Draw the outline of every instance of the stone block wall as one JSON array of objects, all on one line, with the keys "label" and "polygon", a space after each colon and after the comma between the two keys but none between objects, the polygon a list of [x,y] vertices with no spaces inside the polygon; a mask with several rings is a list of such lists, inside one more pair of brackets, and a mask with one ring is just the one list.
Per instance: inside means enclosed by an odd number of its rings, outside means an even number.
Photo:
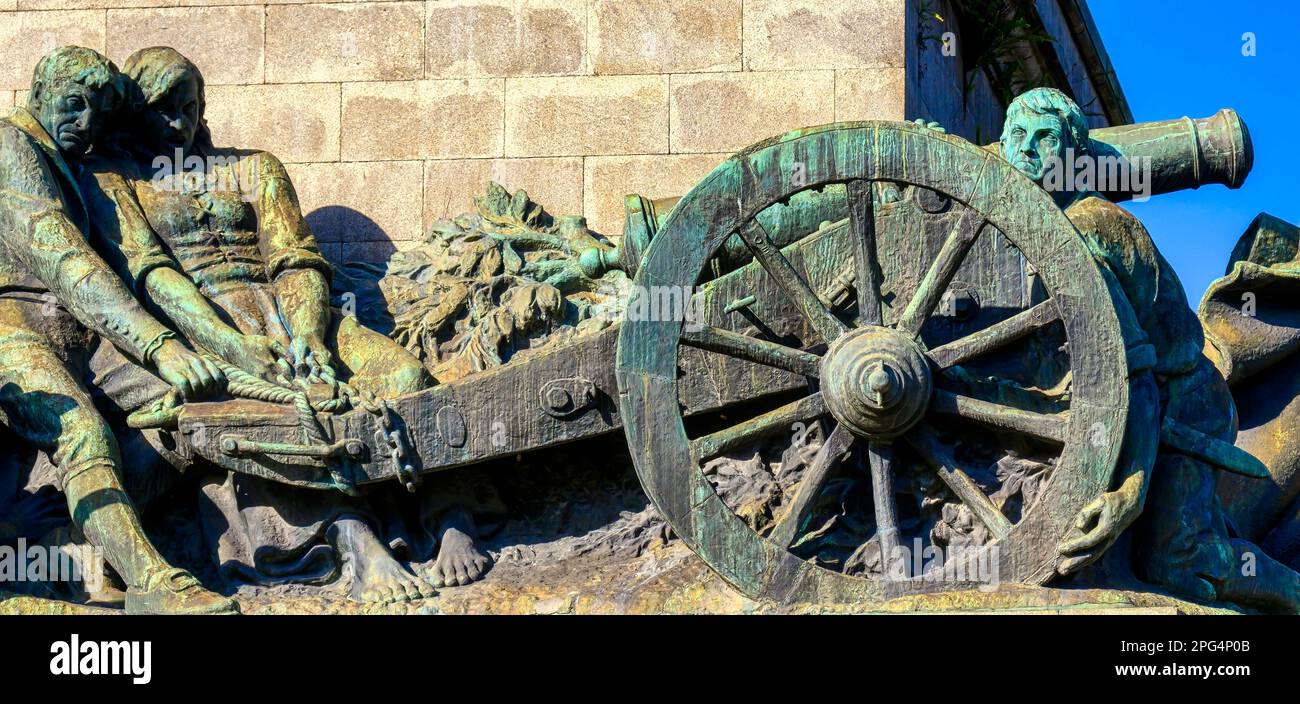
[{"label": "stone block wall", "polygon": [[[0,0],[0,108],[23,103],[37,58],[58,45],[79,44],[100,50],[120,64],[136,49],[159,44],[174,46],[201,66],[208,85],[207,117],[217,144],[270,150],[288,164],[309,221],[332,258],[377,260],[420,240],[429,221],[468,210],[489,179],[527,191],[554,214],[585,214],[592,228],[615,239],[622,235],[622,197],[631,191],[654,197],[681,195],[736,149],[791,129],[840,120],[931,117],[958,134],[983,141],[995,138],[1002,110],[980,79],[963,102],[964,67],[924,36],[958,28],[950,0],[409,0],[319,3],[296,0]],[[1066,34],[1054,0],[1035,0],[1053,34]],[[1072,73],[1070,44],[1057,42]],[[1085,76],[1076,91],[1089,92]]]},{"label": "stone block wall", "polygon": [[528,192],[555,214],[584,213],[595,230],[617,238],[622,232],[622,195],[635,191],[656,197],[681,194],[737,148],[789,129],[836,120],[903,117],[905,0],[445,0],[335,3],[220,0],[0,0],[0,108],[25,101],[31,71],[40,55],[61,44],[81,44],[101,51],[120,64],[132,51],[149,45],[173,45],[201,66],[208,84],[208,120],[218,144],[268,149],[288,163],[310,221],[326,249],[336,258],[377,259],[420,238],[432,219],[466,210],[489,178]]}]

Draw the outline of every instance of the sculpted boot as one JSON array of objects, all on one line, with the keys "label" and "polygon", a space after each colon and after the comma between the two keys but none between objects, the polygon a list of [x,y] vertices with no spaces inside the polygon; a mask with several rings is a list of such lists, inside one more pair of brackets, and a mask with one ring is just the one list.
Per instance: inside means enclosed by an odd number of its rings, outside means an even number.
[{"label": "sculpted boot", "polygon": [[122,577],[128,586],[125,602],[127,613],[134,614],[223,614],[240,612],[237,602],[204,589],[196,578],[184,570],[170,566],[145,535],[133,505],[125,491],[113,466],[105,462],[93,461],[71,472],[64,480],[64,488],[74,520],[90,543],[103,548],[106,560]]},{"label": "sculpted boot", "polygon": [[132,587],[127,590],[125,605],[128,614],[169,614],[176,615],[239,614],[238,602],[205,589],[194,576],[182,569],[173,567],[164,567],[149,572],[140,587]]}]

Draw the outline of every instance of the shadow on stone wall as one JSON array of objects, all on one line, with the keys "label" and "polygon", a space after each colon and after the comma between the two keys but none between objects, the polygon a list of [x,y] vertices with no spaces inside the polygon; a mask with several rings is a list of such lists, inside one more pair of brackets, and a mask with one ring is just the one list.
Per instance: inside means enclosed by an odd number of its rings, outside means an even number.
[{"label": "shadow on stone wall", "polygon": [[359,261],[372,262],[386,262],[396,249],[389,234],[365,214],[346,206],[332,205],[319,208],[306,215],[305,218],[322,249],[322,253],[336,266]]}]

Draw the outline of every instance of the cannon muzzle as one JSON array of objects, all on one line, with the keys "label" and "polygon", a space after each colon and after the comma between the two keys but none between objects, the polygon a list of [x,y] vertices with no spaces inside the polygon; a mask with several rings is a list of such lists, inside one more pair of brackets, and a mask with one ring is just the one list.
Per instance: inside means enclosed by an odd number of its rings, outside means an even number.
[{"label": "cannon muzzle", "polygon": [[1225,108],[1209,117],[1194,120],[1190,118],[1097,129],[1091,132],[1092,141],[1106,145],[1128,157],[1148,156],[1152,159],[1153,195],[1218,183],[1234,189],[1240,187],[1253,166],[1253,149],[1246,125],[1234,110]]}]

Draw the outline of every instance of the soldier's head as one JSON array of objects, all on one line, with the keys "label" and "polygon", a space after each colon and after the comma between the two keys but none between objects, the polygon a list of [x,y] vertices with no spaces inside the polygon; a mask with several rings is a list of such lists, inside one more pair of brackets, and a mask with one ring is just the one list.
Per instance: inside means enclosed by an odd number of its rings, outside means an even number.
[{"label": "soldier's head", "polygon": [[204,80],[200,71],[193,63],[174,49],[167,47],[151,47],[134,52],[126,61],[122,70],[138,92],[136,96],[137,138],[148,142],[147,146],[160,153],[177,148],[188,150],[197,143],[207,146],[212,145],[204,117]]},{"label": "soldier's head", "polygon": [[104,56],[86,47],[66,46],[54,50],[42,58],[35,68],[26,108],[40,123],[62,152],[72,156],[80,156],[97,140],[107,120],[124,95],[124,83],[116,66]]},{"label": "soldier's head", "polygon": [[1020,171],[1038,183],[1043,182],[1050,158],[1063,158],[1066,148],[1072,148],[1078,157],[1086,152],[1088,144],[1088,128],[1084,114],[1075,102],[1062,92],[1053,88],[1035,88],[1015,98],[1007,109],[1001,141],[1004,158]]}]

